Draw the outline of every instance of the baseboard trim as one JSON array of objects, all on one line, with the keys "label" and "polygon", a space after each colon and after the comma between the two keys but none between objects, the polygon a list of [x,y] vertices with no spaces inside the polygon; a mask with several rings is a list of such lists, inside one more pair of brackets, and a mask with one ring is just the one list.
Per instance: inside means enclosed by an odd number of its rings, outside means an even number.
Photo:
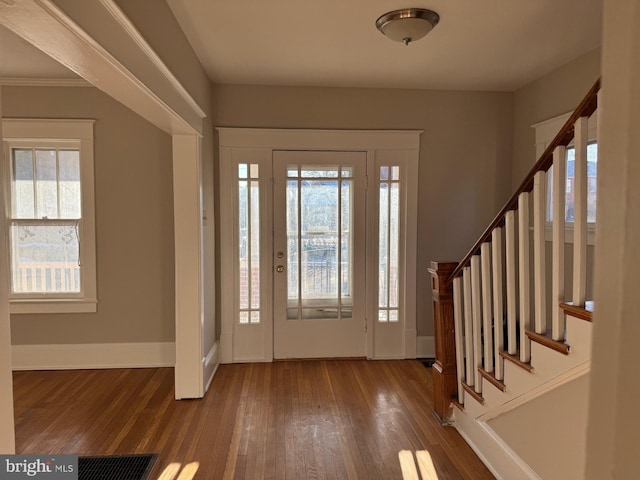
[{"label": "baseboard trim", "polygon": [[175,343],[171,342],[159,343],[129,343],[85,344],[24,345],[12,345],[12,370],[47,370],[80,369],[142,368],[163,367],[175,367]]},{"label": "baseboard trim", "polygon": [[454,426],[476,454],[498,480],[541,480],[534,470],[505,443],[486,423],[477,421],[463,412],[456,410]]},{"label": "baseboard trim", "polygon": [[203,378],[205,381],[205,393],[207,392],[218,368],[219,364],[219,353],[218,342],[215,342],[211,348],[207,355],[203,360]]},{"label": "baseboard trim", "polygon": [[435,336],[418,336],[416,342],[416,358],[435,358]]}]

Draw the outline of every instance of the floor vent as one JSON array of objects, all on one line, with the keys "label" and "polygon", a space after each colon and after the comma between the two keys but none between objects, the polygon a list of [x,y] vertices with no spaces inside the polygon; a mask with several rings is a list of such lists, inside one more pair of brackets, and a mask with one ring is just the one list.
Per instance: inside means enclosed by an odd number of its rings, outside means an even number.
[{"label": "floor vent", "polygon": [[156,454],[143,454],[139,455],[122,455],[100,456],[81,456],[78,460],[78,470],[79,480],[146,480],[158,455]]}]

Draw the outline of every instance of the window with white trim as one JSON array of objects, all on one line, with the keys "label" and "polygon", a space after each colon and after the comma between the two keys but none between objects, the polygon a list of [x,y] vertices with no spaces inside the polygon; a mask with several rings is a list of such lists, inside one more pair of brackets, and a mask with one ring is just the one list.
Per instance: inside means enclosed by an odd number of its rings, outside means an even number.
[{"label": "window with white trim", "polygon": [[238,222],[239,230],[238,260],[239,283],[238,287],[239,319],[239,324],[257,324],[261,323],[260,314],[261,307],[260,302],[260,207],[259,164],[239,163],[238,168]]},{"label": "window with white trim", "polygon": [[10,253],[10,301],[12,313],[64,313],[96,311],[97,296],[96,291],[93,149],[93,120],[22,120],[4,119],[3,126],[6,162],[8,169],[8,230]]},{"label": "window with white trim", "polygon": [[401,186],[400,177],[400,167],[396,165],[384,165],[379,167],[379,201],[378,234],[379,238],[378,321],[383,322],[399,322],[399,305],[400,289],[399,285],[400,271],[400,193]]},{"label": "window with white trim", "polygon": [[[597,159],[598,155],[597,138],[597,111],[589,118],[588,125],[587,168],[588,181],[587,188],[587,200],[588,244],[595,245],[595,234],[597,183]],[[567,234],[565,240],[570,244],[573,240],[573,201],[575,193],[574,179],[575,149],[572,142],[566,149],[567,154],[565,212],[565,227]],[[571,115],[570,112],[533,125],[531,126],[535,129],[536,143],[536,158],[539,158]],[[546,213],[547,229],[547,240],[551,241],[551,226],[553,205],[552,190],[553,166],[547,171],[547,209]]]},{"label": "window with white trim", "polygon": [[[592,142],[587,145],[587,223],[595,223],[596,219],[597,170],[598,147],[596,142]],[[575,166],[575,147],[569,146],[566,150],[566,177],[565,182],[566,186],[565,207],[565,222],[569,223],[573,223],[574,219],[574,201],[575,191],[574,184],[575,178],[574,174]],[[553,198],[552,194],[553,174],[553,166],[551,166],[547,174],[547,222],[553,221]]]}]

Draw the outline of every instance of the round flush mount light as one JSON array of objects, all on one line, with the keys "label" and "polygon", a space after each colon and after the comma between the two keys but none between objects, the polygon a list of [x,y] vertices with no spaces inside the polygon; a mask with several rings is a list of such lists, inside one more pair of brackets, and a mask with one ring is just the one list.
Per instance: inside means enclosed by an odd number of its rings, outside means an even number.
[{"label": "round flush mount light", "polygon": [[401,42],[407,45],[422,38],[430,32],[438,23],[440,19],[439,15],[435,12],[427,9],[415,8],[409,8],[389,12],[379,17],[376,21],[376,26],[380,32],[389,38],[395,41]]}]

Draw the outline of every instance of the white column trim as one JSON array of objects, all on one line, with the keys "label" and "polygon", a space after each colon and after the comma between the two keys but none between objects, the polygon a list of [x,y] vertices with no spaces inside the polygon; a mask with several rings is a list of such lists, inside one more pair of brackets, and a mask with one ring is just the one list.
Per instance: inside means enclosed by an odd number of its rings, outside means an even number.
[{"label": "white column trim", "polygon": [[[9,258],[7,241],[8,239],[7,222],[1,220],[0,225],[0,273],[0,426],[0,452],[10,454],[15,453],[14,405],[13,400],[13,380],[11,370],[11,344],[9,298],[9,276],[5,273],[9,272],[8,258]],[[0,184],[3,188],[0,194],[0,212],[4,217],[6,213],[7,191],[5,177],[8,170],[5,165],[5,149],[0,147]],[[0,139],[3,138],[2,125],[2,90],[0,86]]]},{"label": "white column trim", "polygon": [[175,395],[177,399],[188,398],[201,398],[204,394],[204,383],[202,365],[203,354],[202,349],[203,310],[203,285],[202,218],[201,139],[195,135],[173,135],[174,236],[175,240],[176,350],[175,381]]}]

